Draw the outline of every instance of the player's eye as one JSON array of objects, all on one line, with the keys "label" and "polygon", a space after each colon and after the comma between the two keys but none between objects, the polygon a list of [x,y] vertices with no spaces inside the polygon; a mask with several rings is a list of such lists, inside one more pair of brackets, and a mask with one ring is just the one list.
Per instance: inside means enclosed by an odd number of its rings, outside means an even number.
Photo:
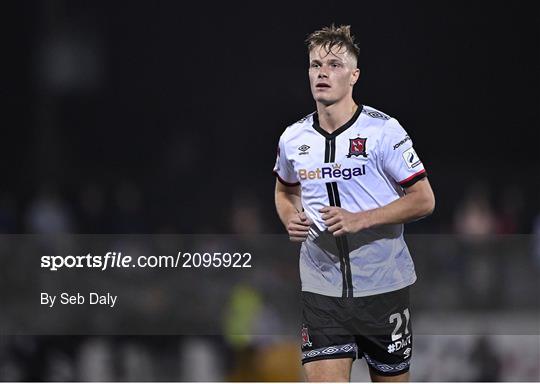
[{"label": "player's eye", "polygon": [[317,63],[311,63],[310,67],[313,68],[318,68],[321,66]]}]

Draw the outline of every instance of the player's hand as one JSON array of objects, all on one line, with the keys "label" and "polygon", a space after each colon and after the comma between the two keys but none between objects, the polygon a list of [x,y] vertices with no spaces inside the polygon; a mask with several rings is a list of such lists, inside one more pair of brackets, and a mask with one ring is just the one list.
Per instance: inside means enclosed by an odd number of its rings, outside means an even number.
[{"label": "player's hand", "polygon": [[361,212],[353,213],[339,207],[329,206],[325,206],[319,210],[325,223],[329,232],[336,236],[359,232],[361,230],[369,227],[368,215],[367,212]]},{"label": "player's hand", "polygon": [[299,212],[292,216],[291,216],[287,224],[287,229],[289,236],[290,240],[294,242],[302,242],[306,240],[308,235],[309,228],[313,222],[308,218],[304,212]]}]

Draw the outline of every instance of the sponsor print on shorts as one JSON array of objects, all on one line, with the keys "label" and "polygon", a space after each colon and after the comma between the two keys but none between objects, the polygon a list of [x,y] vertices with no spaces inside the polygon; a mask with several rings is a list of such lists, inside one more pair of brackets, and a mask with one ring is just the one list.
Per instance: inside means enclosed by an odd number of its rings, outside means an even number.
[{"label": "sponsor print on shorts", "polygon": [[405,338],[403,338],[392,343],[387,346],[387,349],[388,353],[392,353],[397,352],[401,350],[410,345],[411,345],[411,337],[410,335]]}]

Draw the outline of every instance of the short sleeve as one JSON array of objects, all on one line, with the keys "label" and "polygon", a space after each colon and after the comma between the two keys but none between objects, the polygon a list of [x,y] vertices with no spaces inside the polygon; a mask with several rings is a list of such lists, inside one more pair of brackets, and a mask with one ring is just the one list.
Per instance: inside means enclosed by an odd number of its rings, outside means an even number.
[{"label": "short sleeve", "polygon": [[413,147],[412,141],[408,134],[396,119],[391,119],[385,124],[384,129],[382,143],[382,159],[384,171],[396,182],[403,188],[409,187],[428,175],[418,155]]},{"label": "short sleeve", "polygon": [[291,162],[287,158],[285,148],[284,140],[282,135],[279,140],[275,165],[273,171],[276,176],[281,183],[287,186],[295,186],[300,184],[295,173]]}]

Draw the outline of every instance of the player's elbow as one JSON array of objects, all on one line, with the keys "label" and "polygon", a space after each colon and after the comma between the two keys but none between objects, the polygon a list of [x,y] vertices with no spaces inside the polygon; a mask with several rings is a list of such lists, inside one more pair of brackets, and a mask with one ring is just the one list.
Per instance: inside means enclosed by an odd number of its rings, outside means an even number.
[{"label": "player's elbow", "polygon": [[436,205],[434,196],[432,195],[430,199],[427,207],[427,211],[426,216],[428,216],[432,214],[434,212],[435,208]]},{"label": "player's elbow", "polygon": [[413,208],[413,215],[416,220],[430,215],[434,212],[435,206],[435,199],[433,191],[427,179],[423,179],[406,190],[405,192],[411,196],[411,204]]},{"label": "player's elbow", "polygon": [[435,208],[435,198],[433,193],[431,189],[428,189],[430,190],[422,194],[421,200],[419,205],[420,215],[421,217],[425,217],[430,215],[434,212]]}]

